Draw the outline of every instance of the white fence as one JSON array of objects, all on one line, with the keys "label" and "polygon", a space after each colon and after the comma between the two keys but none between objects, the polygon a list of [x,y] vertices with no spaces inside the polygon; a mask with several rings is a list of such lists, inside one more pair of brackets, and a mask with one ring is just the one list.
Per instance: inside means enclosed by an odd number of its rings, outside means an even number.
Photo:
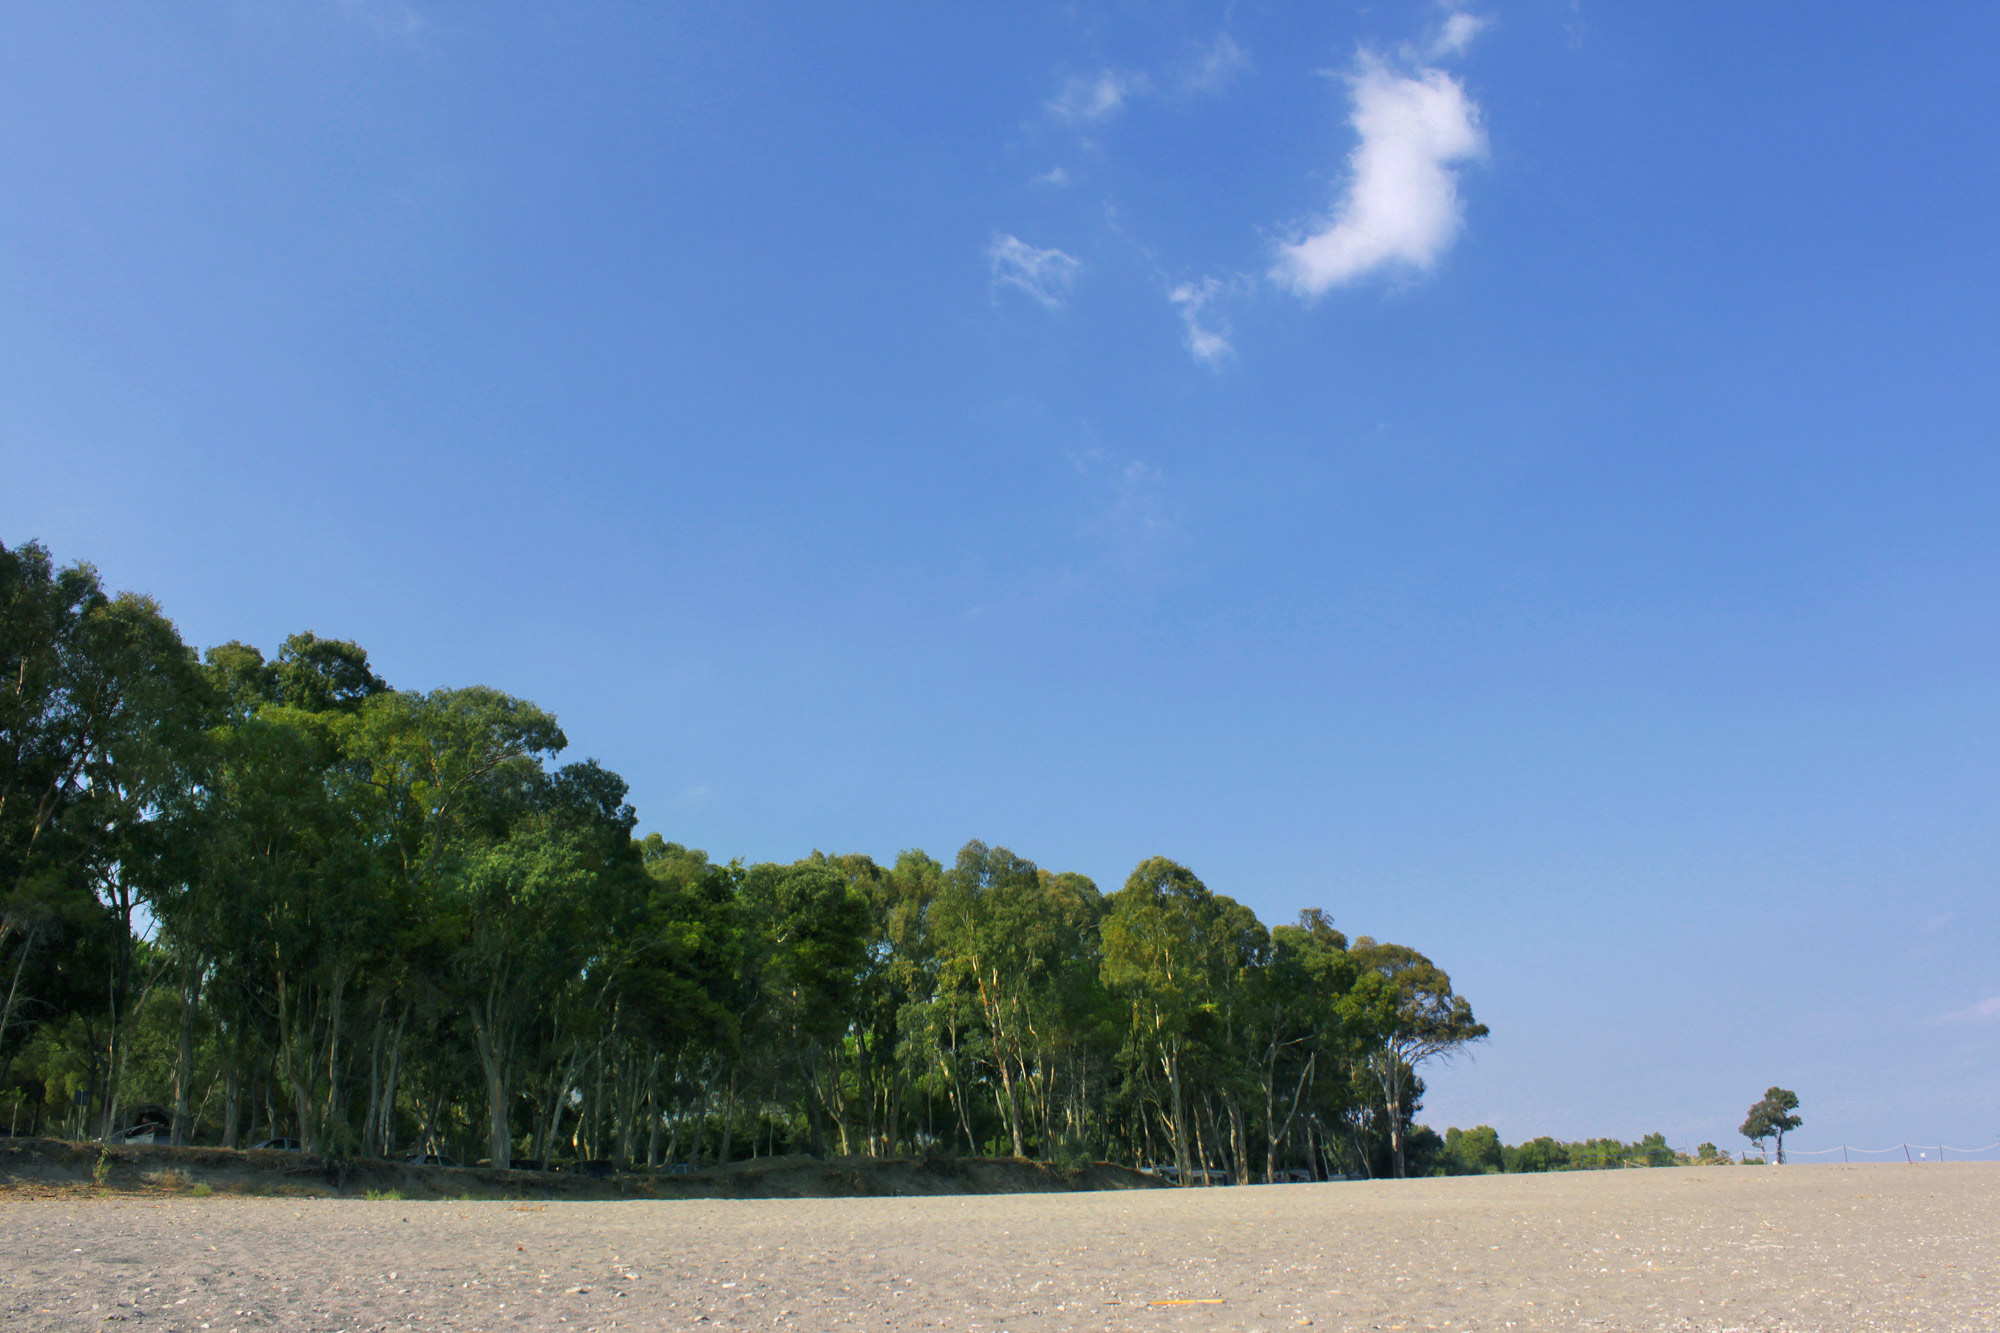
[{"label": "white fence", "polygon": [[[1786,1144],[1783,1156],[1788,1163],[1796,1160],[1856,1162],[1903,1162],[1919,1164],[1953,1161],[2000,1161],[2000,1140],[1980,1148],[1961,1148],[1943,1144],[1900,1143],[1888,1148],[1864,1148],[1847,1145],[1817,1149],[1799,1149]],[[1748,1163],[1760,1160],[1760,1155],[1753,1150],[1741,1154]],[[1768,1160],[1771,1154],[1761,1154],[1762,1160]]]}]

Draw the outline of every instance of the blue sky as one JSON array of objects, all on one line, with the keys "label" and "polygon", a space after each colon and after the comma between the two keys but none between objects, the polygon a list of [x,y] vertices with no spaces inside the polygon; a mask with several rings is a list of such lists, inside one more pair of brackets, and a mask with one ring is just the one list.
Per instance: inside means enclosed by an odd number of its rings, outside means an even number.
[{"label": "blue sky", "polygon": [[300,0],[267,4],[0,6],[0,540],[37,539],[163,601],[192,642],[275,642],[298,628],[360,640],[398,685],[494,684],[555,709],[574,745],[629,777],[646,827],[728,858],[995,842],[1113,889],[1144,855],[1170,854],[1274,922],[1319,904],[1345,929],[1414,943],[1447,967],[1495,1032],[1478,1057],[1432,1077],[1431,1123],[1723,1142],[1769,1083],[1802,1094],[1805,1146],[2000,1139],[2000,455],[2000,175],[2000,12],[1989,6],[1434,4],[546,7]]}]

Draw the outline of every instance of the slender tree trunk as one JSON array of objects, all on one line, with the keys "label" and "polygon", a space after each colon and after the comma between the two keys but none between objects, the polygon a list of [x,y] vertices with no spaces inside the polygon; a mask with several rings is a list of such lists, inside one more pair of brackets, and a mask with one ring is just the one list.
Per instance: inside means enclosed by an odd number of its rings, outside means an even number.
[{"label": "slender tree trunk", "polygon": [[360,1135],[361,1153],[371,1156],[376,1156],[377,1128],[381,1105],[381,1077],[382,1049],[385,1037],[387,1000],[385,996],[377,1005],[370,1041],[368,1080],[368,1099]]},{"label": "slender tree trunk", "polygon": [[389,1067],[385,1080],[377,1129],[380,1156],[387,1158],[395,1153],[395,1125],[399,1083],[400,1059],[404,1042],[405,1028],[411,1005],[406,1001],[402,1007],[390,1045]]},{"label": "slender tree trunk", "polygon": [[726,1167],[731,1160],[737,1095],[738,1069],[732,1065],[729,1074],[724,1105],[724,1111],[716,1164],[720,1167]]},{"label": "slender tree trunk", "polygon": [[224,1117],[223,1146],[232,1149],[238,1148],[244,1097],[243,1074],[243,1037],[241,1018],[233,1024],[226,1050],[225,1085],[226,1104]]},{"label": "slender tree trunk", "polygon": [[336,970],[328,998],[329,1006],[327,1050],[325,1067],[327,1080],[326,1113],[321,1135],[323,1152],[331,1150],[344,1152],[348,1138],[341,1092],[343,1083],[339,1056],[343,1025],[345,988],[349,978],[349,970],[343,966]]},{"label": "slender tree trunk", "polygon": [[187,1144],[191,1133],[190,1118],[191,1085],[194,1074],[194,1029],[201,989],[201,975],[198,967],[190,966],[184,972],[182,992],[182,1006],[175,1080],[175,1096],[171,1140],[175,1146]]},{"label": "slender tree trunk", "polygon": [[1245,1115],[1239,1102],[1232,1097],[1225,1100],[1230,1120],[1232,1155],[1234,1159],[1230,1183],[1240,1185],[1249,1184],[1248,1156],[1249,1152],[1248,1135]]},{"label": "slender tree trunk", "polygon": [[[0,1047],[4,1047],[4,1038],[19,999],[21,978],[40,935],[40,924],[29,928],[24,936],[11,978],[5,1004],[0,1006]],[[5,1071],[0,1071],[0,1083],[4,1083]]]},{"label": "slender tree trunk", "polygon": [[1388,1102],[1389,1120],[1389,1132],[1394,1174],[1397,1179],[1407,1178],[1407,1166],[1405,1157],[1400,1087],[1397,1094]]},{"label": "slender tree trunk", "polygon": [[[295,989],[281,972],[276,979],[279,1050],[275,1061],[274,1077],[282,1073],[291,1094],[297,1118],[295,1135],[308,1151],[318,1151],[319,1145],[311,1125],[309,1080],[310,1068],[300,1049],[304,1042],[298,1029],[303,1021],[297,1011],[300,1003]],[[273,1115],[270,1137],[276,1137],[276,1123]]]},{"label": "slender tree trunk", "polygon": [[659,1054],[655,1052],[652,1058],[652,1066],[649,1072],[646,1099],[648,1130],[647,1164],[648,1170],[657,1170],[661,1163],[659,1151],[663,1125],[658,1092],[658,1074]]},{"label": "slender tree trunk", "polygon": [[491,1167],[502,1170],[511,1168],[511,1133],[510,1112],[504,1055],[492,1022],[475,1010],[472,1023],[476,1049],[483,1073],[488,1109],[489,1158]]},{"label": "slender tree trunk", "polygon": [[1025,1150],[1021,1125],[1021,1110],[1009,1062],[1003,1054],[1001,1047],[997,1006],[987,987],[985,977],[980,975],[979,982],[981,996],[985,1008],[994,1064],[1000,1075],[1004,1096],[1002,1108],[1010,1133],[1015,1158],[1025,1157]]}]

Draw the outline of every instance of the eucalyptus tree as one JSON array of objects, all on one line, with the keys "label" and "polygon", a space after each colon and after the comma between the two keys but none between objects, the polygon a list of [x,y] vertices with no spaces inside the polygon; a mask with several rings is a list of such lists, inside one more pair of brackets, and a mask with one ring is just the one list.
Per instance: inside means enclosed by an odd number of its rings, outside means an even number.
[{"label": "eucalyptus tree", "polygon": [[1081,1147],[1091,1127],[1085,1104],[1093,1085],[1108,1081],[1111,1052],[1115,1052],[1116,1009],[1102,981],[1101,928],[1108,901],[1091,879],[1077,872],[1038,872],[1037,904],[1026,942],[1030,967],[1026,998],[1029,1043],[1035,1062],[1030,1071],[1043,1155],[1048,1155],[1060,1136],[1072,1153]]},{"label": "eucalyptus tree", "polygon": [[836,1089],[829,1088],[829,1050],[849,1026],[851,1006],[867,963],[872,922],[870,905],[839,870],[821,860],[782,865],[763,863],[744,870],[739,884],[744,910],[753,927],[743,959],[752,1004],[744,1022],[769,1059],[765,1069],[775,1094],[796,1073],[815,1155],[825,1152],[827,1120],[844,1135]]},{"label": "eucalyptus tree", "polygon": [[[199,849],[186,859],[182,882],[161,905],[162,924],[179,955],[188,992],[211,971],[226,993],[239,1049],[243,1025],[257,1015],[268,1024],[280,1076],[290,1094],[300,1137],[323,1151],[347,1151],[356,1145],[344,1098],[353,984],[395,935],[392,887],[368,818],[367,790],[343,743],[359,708],[384,690],[357,645],[294,635],[269,664],[252,646],[231,643],[209,651],[206,672],[219,715],[206,738],[200,799],[185,824]],[[231,1097],[239,1076],[230,1069]],[[183,1055],[190,1047],[183,1022]]]},{"label": "eucalyptus tree", "polygon": [[1463,1047],[1487,1037],[1489,1028],[1475,1020],[1469,1001],[1454,993],[1449,975],[1417,950],[1363,936],[1355,940],[1351,952],[1364,974],[1364,986],[1357,986],[1356,1005],[1372,1010],[1381,1024],[1380,1044],[1368,1061],[1382,1096],[1394,1170],[1399,1178],[1407,1175],[1404,1129],[1417,1070],[1432,1059],[1448,1059]]},{"label": "eucalyptus tree", "polygon": [[1272,928],[1267,956],[1247,980],[1244,1036],[1262,1103],[1265,1143],[1264,1180],[1276,1181],[1280,1157],[1291,1139],[1303,1107],[1310,1114],[1317,1080],[1335,1087],[1355,1053],[1351,994],[1358,972],[1344,936],[1319,909],[1306,909],[1296,923]]},{"label": "eucalyptus tree", "polygon": [[419,944],[437,963],[415,975],[467,1022],[484,1087],[489,1158],[496,1168],[511,1165],[514,1076],[521,1045],[542,1000],[606,949],[605,899],[593,893],[613,873],[637,873],[637,856],[626,851],[634,815],[623,802],[624,782],[593,764],[573,765],[552,776],[543,765],[568,744],[553,716],[531,703],[483,686],[421,694],[388,691],[365,700],[347,727],[348,751],[360,767],[380,840],[387,848],[404,898],[425,938]]},{"label": "eucalyptus tree", "polygon": [[1190,1132],[1187,1075],[1194,1027],[1223,989],[1232,983],[1241,961],[1240,921],[1233,901],[1213,894],[1190,870],[1161,856],[1142,861],[1111,900],[1101,929],[1104,983],[1128,1005],[1132,1037],[1142,1058],[1155,1062],[1167,1083],[1167,1103],[1162,1109],[1181,1180],[1191,1179]]},{"label": "eucalyptus tree", "polygon": [[[864,981],[861,1023],[870,1073],[882,1096],[880,1151],[894,1153],[906,1137],[937,1140],[933,1111],[936,1056],[928,1040],[927,1014],[936,989],[936,951],[932,936],[932,915],[947,872],[939,862],[920,850],[903,850],[885,872],[865,882],[875,923],[868,970]],[[921,1119],[914,1099],[922,1097]]]},{"label": "eucalyptus tree", "polygon": [[[203,700],[194,657],[153,599],[130,593],[108,594],[92,567],[79,563],[58,570],[44,548],[32,542],[10,550],[0,545],[0,713],[0,962],[9,969],[0,1010],[0,1045],[32,999],[21,990],[36,954],[72,926],[100,919],[110,933],[104,989],[106,1010],[101,1132],[110,1133],[117,1111],[127,1020],[135,1005],[132,938],[134,915],[157,888],[169,833],[161,814],[191,779],[187,760],[200,731]],[[94,899],[109,910],[103,915],[89,910]]]},{"label": "eucalyptus tree", "polygon": [[966,1002],[978,1016],[986,1045],[985,1054],[1004,1124],[1016,1156],[1025,1156],[1021,1080],[1026,1058],[1028,991],[1036,983],[1036,936],[1041,884],[1037,866],[1003,848],[990,848],[976,840],[963,847],[932,908],[932,939],[937,952],[939,991]]},{"label": "eucalyptus tree", "polygon": [[655,832],[636,845],[648,886],[635,922],[614,942],[621,1005],[647,1046],[646,1092],[651,1101],[647,1160],[656,1163],[666,1109],[658,1103],[662,1067],[676,1096],[683,1087],[712,1092],[716,1075],[732,1067],[739,1054],[745,921],[730,868],[712,864],[705,853],[668,842]]}]

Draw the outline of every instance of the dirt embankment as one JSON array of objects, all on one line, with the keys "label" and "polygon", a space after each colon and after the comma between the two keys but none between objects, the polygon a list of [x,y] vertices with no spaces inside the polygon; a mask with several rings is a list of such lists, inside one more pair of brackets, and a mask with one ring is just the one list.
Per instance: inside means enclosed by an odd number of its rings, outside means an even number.
[{"label": "dirt embankment", "polygon": [[0,1194],[65,1196],[99,1192],[168,1195],[232,1194],[313,1197],[392,1195],[410,1199],[504,1199],[549,1200],[856,1197],[1031,1193],[1164,1187],[1158,1178],[1106,1163],[1056,1166],[1009,1158],[893,1158],[789,1156],[756,1160],[679,1175],[634,1171],[597,1178],[567,1173],[431,1166],[367,1159],[332,1161],[294,1152],[193,1147],[112,1146],[45,1139],[0,1139]]}]

